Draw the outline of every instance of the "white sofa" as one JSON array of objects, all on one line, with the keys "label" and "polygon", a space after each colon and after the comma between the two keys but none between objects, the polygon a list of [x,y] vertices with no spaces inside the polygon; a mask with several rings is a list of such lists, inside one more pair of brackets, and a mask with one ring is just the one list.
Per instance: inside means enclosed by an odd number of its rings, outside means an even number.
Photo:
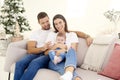
[{"label": "white sofa", "polygon": [[[27,40],[22,40],[24,41],[21,41],[10,43],[7,49],[6,56],[5,66],[4,68],[6,72],[13,73],[14,71],[14,69],[16,61],[17,61],[26,55],[26,44]],[[113,80],[113,79],[97,74],[97,72],[89,70],[85,70],[79,67],[82,65],[82,64],[84,60],[86,53],[88,49],[88,45],[87,47],[86,42],[84,39],[80,38],[79,39],[79,43],[77,53],[78,66],[76,70],[81,78],[84,80]],[[40,69],[37,73],[33,80],[59,80],[57,79],[61,76],[56,72],[48,69]],[[107,57],[104,62],[102,68],[105,66],[108,60],[110,55],[113,48],[114,43],[113,45],[112,43],[111,48],[108,53],[107,56]]]}]

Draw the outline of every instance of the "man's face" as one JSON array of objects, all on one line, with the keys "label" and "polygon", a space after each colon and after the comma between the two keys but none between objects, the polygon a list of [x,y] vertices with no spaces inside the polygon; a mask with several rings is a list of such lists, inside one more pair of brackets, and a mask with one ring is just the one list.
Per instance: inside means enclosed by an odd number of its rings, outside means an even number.
[{"label": "man's face", "polygon": [[41,19],[39,19],[39,22],[43,30],[49,30],[50,29],[50,25],[49,18],[47,16]]}]

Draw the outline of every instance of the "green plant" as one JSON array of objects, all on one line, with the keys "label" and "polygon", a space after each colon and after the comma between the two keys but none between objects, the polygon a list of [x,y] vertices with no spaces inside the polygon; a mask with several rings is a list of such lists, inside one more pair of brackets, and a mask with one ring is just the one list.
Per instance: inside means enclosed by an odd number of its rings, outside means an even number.
[{"label": "green plant", "polygon": [[30,26],[26,18],[25,18],[23,13],[25,12],[25,9],[24,9],[22,0],[4,0],[4,4],[1,8],[1,13],[2,15],[0,17],[0,25],[4,27],[6,34],[13,34],[14,36],[14,30],[16,22],[17,21],[20,27],[20,32],[29,31],[30,29],[31,31]]}]

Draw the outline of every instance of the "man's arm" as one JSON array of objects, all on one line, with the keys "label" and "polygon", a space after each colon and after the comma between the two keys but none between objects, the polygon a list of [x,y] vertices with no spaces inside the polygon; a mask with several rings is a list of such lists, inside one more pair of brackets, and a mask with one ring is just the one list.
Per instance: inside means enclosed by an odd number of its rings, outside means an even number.
[{"label": "man's arm", "polygon": [[45,46],[38,48],[36,46],[37,42],[35,41],[28,41],[27,46],[27,52],[30,54],[37,54],[46,50],[47,49],[46,46]]}]

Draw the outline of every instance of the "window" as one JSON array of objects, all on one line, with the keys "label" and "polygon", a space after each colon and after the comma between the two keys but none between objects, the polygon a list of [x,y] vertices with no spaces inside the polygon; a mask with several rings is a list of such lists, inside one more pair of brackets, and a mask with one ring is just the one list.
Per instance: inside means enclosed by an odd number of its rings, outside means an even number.
[{"label": "window", "polygon": [[87,9],[85,8],[87,8],[87,4],[88,0],[65,0],[67,1],[66,4],[67,4],[66,7],[66,16],[71,17],[69,18],[74,18],[83,16]]},{"label": "window", "polygon": [[110,5],[110,9],[114,9],[120,11],[120,0],[111,0]]}]

